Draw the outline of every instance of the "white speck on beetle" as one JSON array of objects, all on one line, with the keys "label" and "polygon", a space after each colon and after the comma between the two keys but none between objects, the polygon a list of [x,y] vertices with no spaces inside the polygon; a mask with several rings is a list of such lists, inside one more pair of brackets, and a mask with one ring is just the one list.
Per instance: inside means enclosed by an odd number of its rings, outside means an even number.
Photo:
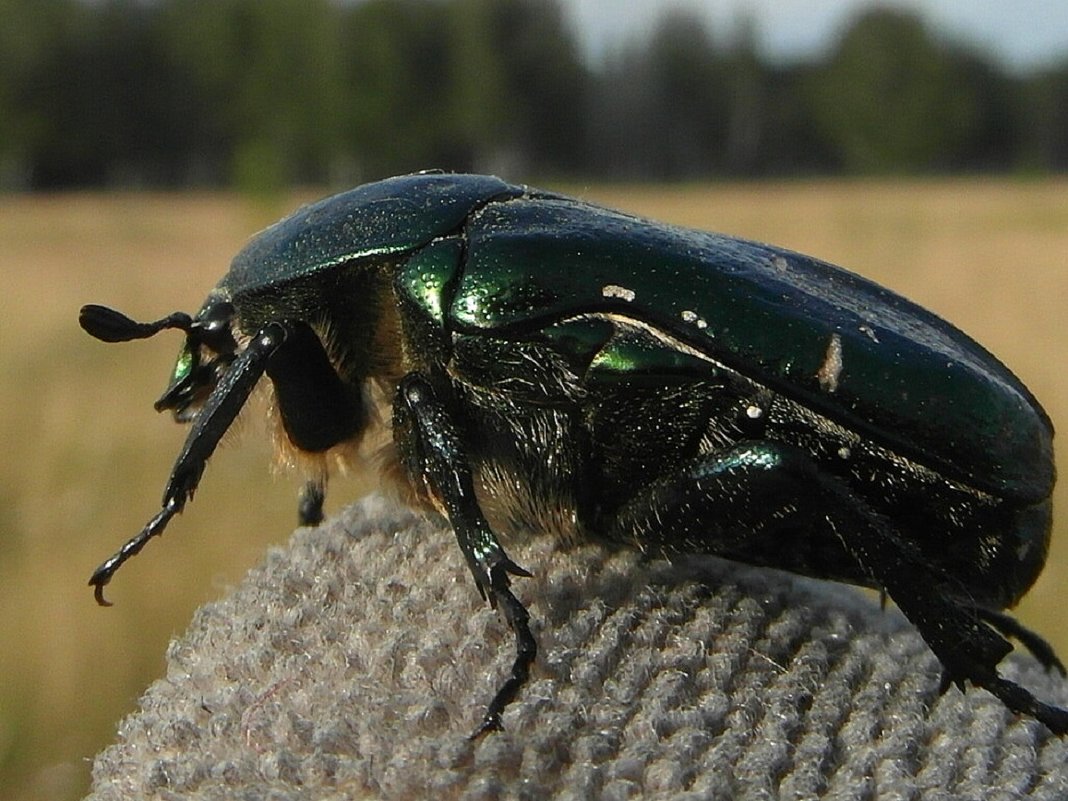
[{"label": "white speck on beetle", "polygon": [[759,419],[763,414],[763,410],[760,406],[754,405],[749,405],[746,410],[747,416],[751,419]]},{"label": "white speck on beetle", "polygon": [[850,448],[846,446],[843,446],[838,449],[837,454],[840,458],[844,460],[848,460],[851,456],[851,452]]},{"label": "white speck on beetle", "polygon": [[780,255],[775,255],[771,261],[771,266],[778,271],[785,271],[788,269],[789,265],[786,259]]},{"label": "white speck on beetle", "polygon": [[829,393],[835,392],[838,387],[839,378],[843,369],[841,337],[835,332],[829,339],[823,362],[816,374],[817,379],[821,389]]},{"label": "white speck on beetle", "polygon": [[880,343],[875,333],[874,329],[867,325],[859,325],[859,330],[870,338],[874,343]]},{"label": "white speck on beetle", "polygon": [[683,310],[681,313],[681,317],[684,322],[695,325],[699,329],[703,329],[707,328],[707,323],[704,319],[700,317],[692,310]]},{"label": "white speck on beetle", "polygon": [[636,293],[632,290],[621,286],[608,284],[602,287],[602,296],[605,298],[618,298],[631,303],[636,297]]}]

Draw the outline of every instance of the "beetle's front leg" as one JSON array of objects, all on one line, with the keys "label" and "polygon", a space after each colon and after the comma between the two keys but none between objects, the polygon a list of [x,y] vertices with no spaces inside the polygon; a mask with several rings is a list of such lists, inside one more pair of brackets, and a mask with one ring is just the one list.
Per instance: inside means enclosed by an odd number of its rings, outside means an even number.
[{"label": "beetle's front leg", "polygon": [[944,666],[943,691],[951,682],[963,687],[965,680],[988,690],[1012,710],[1035,717],[1057,734],[1068,734],[1068,711],[1041,702],[1025,689],[999,676],[996,667],[1013,647],[997,630],[1013,636],[1027,632],[1021,640],[1049,665],[1061,665],[1044,641],[998,614],[976,609],[963,599],[968,595],[840,480],[824,472],[805,452],[782,444],[754,441],[696,459],[646,488],[616,514],[607,527],[612,536],[658,552],[703,552],[815,574],[810,565],[830,565],[850,558],[875,587],[883,588],[915,627]]},{"label": "beetle's front leg", "polygon": [[510,590],[510,575],[531,576],[509,558],[491,530],[477,502],[470,466],[462,438],[449,410],[429,381],[414,372],[400,381],[394,405],[394,426],[412,480],[423,482],[430,496],[442,509],[453,527],[459,544],[482,597],[501,610],[516,638],[516,655],[510,675],[494,696],[480,726],[472,737],[501,728],[500,715],[525,683],[537,651],[537,644],[529,628],[529,613]]},{"label": "beetle's front leg", "polygon": [[149,540],[162,534],[170,520],[183,509],[186,502],[192,497],[209,458],[248,398],[252,390],[267,368],[268,361],[286,339],[289,331],[282,323],[270,323],[253,337],[246,349],[234,359],[198,414],[171,473],[164,495],[161,509],[138,534],[125,543],[122,548],[95,570],[89,582],[100,605],[110,605],[103,596],[103,589],[122,565],[142,550]]}]

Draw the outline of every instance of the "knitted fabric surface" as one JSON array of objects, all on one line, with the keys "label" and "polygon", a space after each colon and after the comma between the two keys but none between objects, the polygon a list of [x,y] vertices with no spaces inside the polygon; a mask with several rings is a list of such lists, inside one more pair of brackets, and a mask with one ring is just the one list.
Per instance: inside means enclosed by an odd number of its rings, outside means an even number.
[{"label": "knitted fabric surface", "polygon": [[[202,607],[185,636],[170,645],[167,675],[148,689],[137,712],[121,723],[117,742],[96,757],[92,799],[494,799],[498,798],[889,799],[1068,799],[1068,745],[1035,721],[1014,715],[985,691],[938,693],[940,666],[899,612],[849,588],[708,558],[646,563],[635,554],[591,545],[564,551],[543,538],[505,546],[535,577],[515,580],[515,593],[528,606],[540,649],[530,681],[503,716],[504,731],[469,740],[514,657],[514,641],[504,621],[481,601],[450,530],[371,498],[315,529],[299,529],[286,549],[275,550],[227,599]],[[1022,654],[1004,661],[1001,672],[1053,703],[1068,703],[1068,686]]]}]

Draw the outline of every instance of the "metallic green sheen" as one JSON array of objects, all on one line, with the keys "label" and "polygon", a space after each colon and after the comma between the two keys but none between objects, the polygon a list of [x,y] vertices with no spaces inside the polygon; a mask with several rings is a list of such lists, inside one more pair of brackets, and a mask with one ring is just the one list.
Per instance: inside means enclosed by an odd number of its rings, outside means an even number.
[{"label": "metallic green sheen", "polygon": [[459,237],[438,240],[420,250],[399,267],[394,280],[399,292],[410,300],[425,317],[440,326],[444,324],[445,310],[443,306],[448,288],[455,278],[462,255],[464,244]]},{"label": "metallic green sheen", "polygon": [[[789,251],[729,237],[654,223],[574,201],[542,197],[490,204],[474,217],[468,226],[468,260],[450,304],[450,322],[457,330],[523,337],[579,314],[614,313],[658,327],[729,367],[915,461],[980,490],[1025,501],[1046,499],[1053,483],[1051,422],[1032,395],[995,357],[950,324],[882,287],[831,265]],[[819,376],[834,335],[841,346],[841,369],[833,386]]]},{"label": "metallic green sheen", "polygon": [[235,257],[228,273],[219,284],[219,295],[232,297],[266,288],[274,288],[288,281],[324,270],[347,261],[386,256],[412,250],[457,229],[474,210],[492,199],[517,196],[522,190],[493,177],[446,174],[418,174],[389,179],[365,185],[307,206],[258,234]]},{"label": "metallic green sheen", "polygon": [[193,355],[189,347],[188,342],[183,343],[172,372],[171,385],[176,384],[188,378],[192,371],[193,367]]},{"label": "metallic green sheen", "polygon": [[634,381],[646,378],[663,381],[668,376],[684,376],[691,379],[696,376],[706,375],[710,377],[715,368],[706,361],[666,346],[648,347],[645,343],[613,340],[598,352],[590,364],[586,379],[592,384],[616,380]]},{"label": "metallic green sheen", "polygon": [[672,374],[692,379],[696,376],[709,376],[716,368],[707,360],[664,344],[651,345],[645,340],[637,340],[623,336],[613,336],[615,327],[607,320],[594,317],[582,317],[545,328],[541,333],[554,343],[555,348],[577,362],[589,364],[584,377],[587,383],[593,385],[623,380],[631,382],[646,377],[659,383]]}]

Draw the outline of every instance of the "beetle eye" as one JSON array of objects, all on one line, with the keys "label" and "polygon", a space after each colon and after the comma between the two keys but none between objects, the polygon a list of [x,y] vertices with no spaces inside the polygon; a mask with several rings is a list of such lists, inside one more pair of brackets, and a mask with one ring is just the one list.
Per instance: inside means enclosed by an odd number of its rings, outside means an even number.
[{"label": "beetle eye", "polygon": [[235,310],[231,303],[222,300],[205,307],[188,328],[186,339],[177,358],[169,386],[155,404],[156,411],[171,409],[177,422],[188,422],[193,419],[233,359],[238,346],[232,332],[232,326]]},{"label": "beetle eye", "polygon": [[190,335],[184,342],[175,364],[170,384],[153,406],[158,413],[166,409],[172,409],[176,419],[180,421],[187,419],[184,415],[193,402],[196,394],[196,376],[200,371],[199,346]]},{"label": "beetle eye", "polygon": [[198,355],[188,342],[186,342],[179,354],[172,375],[172,384],[177,384],[187,379],[192,373],[198,364],[199,360]]}]

